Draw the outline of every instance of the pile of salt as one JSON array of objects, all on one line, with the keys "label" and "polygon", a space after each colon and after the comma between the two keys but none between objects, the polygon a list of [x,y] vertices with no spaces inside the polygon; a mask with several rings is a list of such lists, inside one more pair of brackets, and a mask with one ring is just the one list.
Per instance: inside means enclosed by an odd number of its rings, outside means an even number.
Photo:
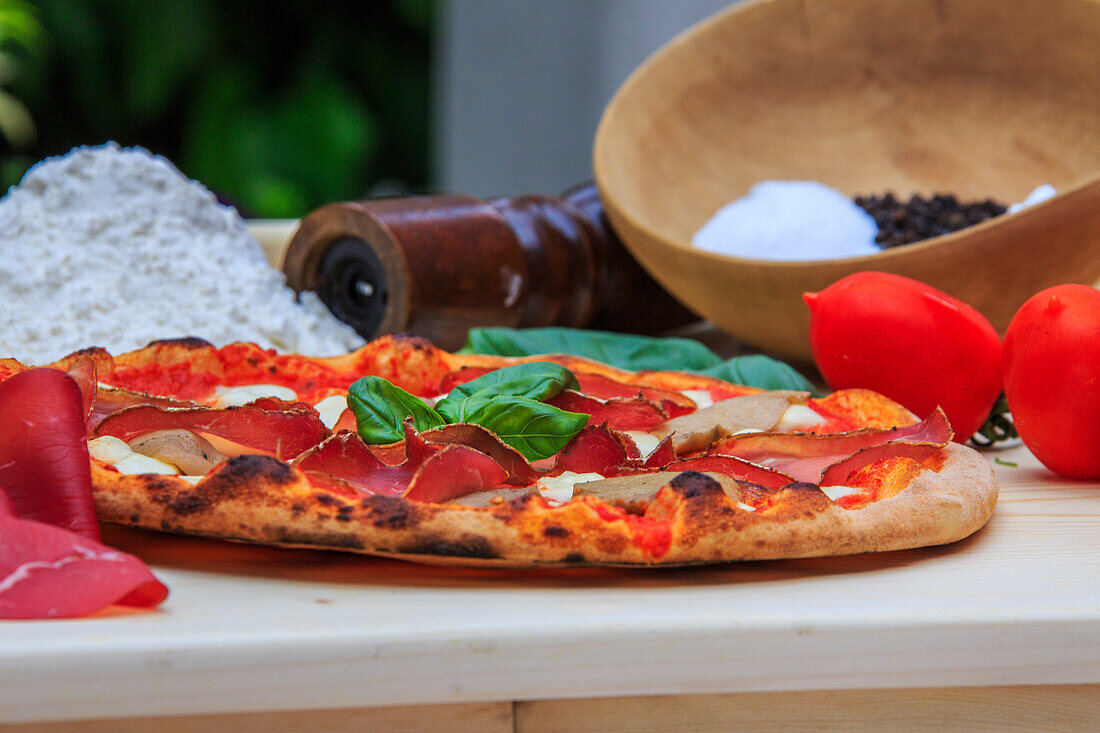
[{"label": "pile of salt", "polygon": [[775,260],[819,260],[877,254],[882,251],[874,242],[878,230],[875,220],[841,192],[817,181],[764,181],[753,186],[746,196],[722,207],[694,236],[693,245],[697,248],[734,257]]}]

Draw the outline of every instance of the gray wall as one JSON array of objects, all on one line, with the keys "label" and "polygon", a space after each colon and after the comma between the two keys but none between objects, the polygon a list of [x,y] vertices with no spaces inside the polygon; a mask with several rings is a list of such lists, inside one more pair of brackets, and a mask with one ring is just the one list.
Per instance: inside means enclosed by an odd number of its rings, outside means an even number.
[{"label": "gray wall", "polygon": [[591,177],[591,145],[601,112],[619,85],[640,62],[675,34],[730,4],[728,0],[443,0],[436,59],[435,120],[435,167],[437,188],[482,196],[530,193],[556,193]]}]

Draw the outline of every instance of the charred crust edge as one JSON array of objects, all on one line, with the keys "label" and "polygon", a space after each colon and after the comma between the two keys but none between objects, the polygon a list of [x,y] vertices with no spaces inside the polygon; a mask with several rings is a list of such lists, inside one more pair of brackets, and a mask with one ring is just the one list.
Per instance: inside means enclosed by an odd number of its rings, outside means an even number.
[{"label": "charred crust edge", "polygon": [[498,559],[502,557],[493,548],[490,542],[484,537],[473,535],[468,535],[458,539],[448,539],[435,536],[426,536],[401,547],[397,551],[401,553],[461,558],[484,559]]},{"label": "charred crust edge", "polygon": [[669,482],[669,486],[685,499],[693,499],[698,497],[724,495],[724,491],[720,483],[706,474],[694,471],[686,471],[681,473]]},{"label": "charred crust edge", "polygon": [[213,344],[201,338],[192,336],[186,336],[184,337],[151,341],[145,348],[166,346],[179,348],[189,350],[210,349],[214,348]]}]

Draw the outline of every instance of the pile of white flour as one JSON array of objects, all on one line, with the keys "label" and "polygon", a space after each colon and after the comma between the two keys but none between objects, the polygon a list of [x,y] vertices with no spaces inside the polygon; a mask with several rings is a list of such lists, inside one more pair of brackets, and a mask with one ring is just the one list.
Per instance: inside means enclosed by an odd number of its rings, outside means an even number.
[{"label": "pile of white flour", "polygon": [[337,320],[312,293],[302,293],[300,303],[280,272],[272,267],[235,210],[218,204],[210,191],[182,175],[169,161],[138,148],[121,148],[113,143],[97,147],[84,147],[37,164],[0,202],[0,357],[10,356],[31,364],[47,363],[85,346],[103,346],[116,355],[159,339],[196,336],[220,346],[233,341],[252,341],[268,348],[319,356],[346,353],[364,342],[351,327]]}]

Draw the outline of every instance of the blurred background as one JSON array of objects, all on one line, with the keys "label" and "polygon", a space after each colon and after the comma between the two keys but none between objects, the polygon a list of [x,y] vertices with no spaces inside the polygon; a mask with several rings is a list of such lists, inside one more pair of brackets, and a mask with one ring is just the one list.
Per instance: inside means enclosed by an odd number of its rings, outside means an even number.
[{"label": "blurred background", "polygon": [[477,195],[555,193],[591,177],[591,144],[602,109],[620,84],[643,59],[675,34],[729,4],[728,0],[332,0],[326,4],[301,0],[110,0],[0,0],[0,192],[15,184],[32,163],[76,146],[115,140],[124,145],[140,145],[164,156],[253,218],[296,218],[325,203],[369,196],[447,190]]}]

